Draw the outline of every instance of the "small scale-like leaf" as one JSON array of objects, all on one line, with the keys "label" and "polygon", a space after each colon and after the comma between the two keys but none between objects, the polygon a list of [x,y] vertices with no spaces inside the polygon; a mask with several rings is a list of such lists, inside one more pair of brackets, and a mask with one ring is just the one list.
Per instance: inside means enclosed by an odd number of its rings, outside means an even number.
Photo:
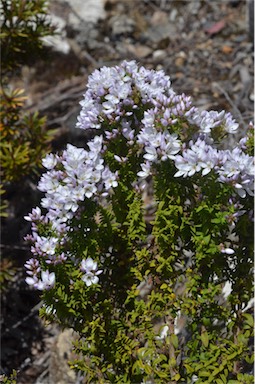
[{"label": "small scale-like leaf", "polygon": [[173,380],[178,381],[180,381],[178,380],[182,377],[181,376],[178,372],[173,378]]},{"label": "small scale-like leaf", "polygon": [[244,313],[243,315],[245,318],[245,323],[246,323],[251,327],[253,328],[254,324],[254,320],[252,315],[248,313]]},{"label": "small scale-like leaf", "polygon": [[178,348],[178,339],[177,335],[173,334],[171,334],[170,337],[171,342],[174,347],[174,348]]},{"label": "small scale-like leaf", "polygon": [[199,377],[210,377],[211,376],[211,372],[205,371],[199,371]]},{"label": "small scale-like leaf", "polygon": [[209,343],[209,337],[207,331],[203,331],[205,332],[202,332],[201,337],[201,339],[203,346],[207,348]]}]

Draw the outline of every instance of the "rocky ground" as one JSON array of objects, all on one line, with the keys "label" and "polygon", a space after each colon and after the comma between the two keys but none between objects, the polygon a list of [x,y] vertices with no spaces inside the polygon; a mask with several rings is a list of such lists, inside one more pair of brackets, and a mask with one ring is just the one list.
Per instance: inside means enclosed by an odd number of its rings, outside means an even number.
[{"label": "rocky ground", "polygon": [[[85,90],[88,75],[95,69],[105,65],[116,65],[125,59],[130,60],[134,59],[149,68],[162,69],[171,77],[173,87],[176,92],[191,94],[196,105],[204,109],[225,109],[231,112],[240,124],[242,135],[249,121],[253,119],[254,92],[253,85],[254,76],[253,69],[253,40],[247,2],[234,0],[230,1],[195,0],[191,1],[169,0],[50,0],[50,16],[58,28],[58,35],[45,41],[51,48],[45,61],[38,59],[33,67],[23,67],[20,76],[13,80],[16,86],[24,88],[28,96],[26,107],[27,111],[36,111],[47,116],[48,129],[57,129],[57,136],[53,143],[53,150],[62,149],[68,142],[82,146],[85,140],[84,133],[75,128],[76,118],[80,110],[79,103]],[[36,203],[39,197],[36,191],[36,184],[31,184],[29,191],[25,185],[23,190],[13,191],[10,200],[9,218],[4,221],[2,227],[2,255],[13,259],[17,269],[14,281],[9,289],[2,296],[2,360],[1,373],[10,373],[14,367],[18,372],[18,383],[29,384],[67,384],[82,382],[71,374],[67,367],[68,353],[71,335],[69,330],[63,334],[56,325],[44,326],[38,316],[40,297],[29,289],[24,282],[23,262],[29,257],[29,252],[22,238],[30,230],[22,218]]]}]

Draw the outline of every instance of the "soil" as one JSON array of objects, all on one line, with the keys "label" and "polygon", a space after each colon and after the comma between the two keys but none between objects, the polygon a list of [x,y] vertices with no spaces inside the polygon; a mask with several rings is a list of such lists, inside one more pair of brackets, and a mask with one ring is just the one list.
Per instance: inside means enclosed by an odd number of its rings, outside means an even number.
[{"label": "soil", "polygon": [[[28,96],[26,111],[39,111],[40,115],[47,116],[47,129],[56,129],[57,133],[52,145],[54,151],[64,148],[68,141],[81,147],[88,138],[74,126],[80,109],[79,103],[85,90],[88,76],[94,69],[118,64],[123,60],[135,60],[148,68],[162,69],[171,77],[173,89],[177,92],[192,95],[195,105],[202,109],[229,110],[241,125],[240,135],[244,134],[249,121],[253,119],[254,108],[253,37],[249,7],[249,1],[213,1],[207,0],[185,1],[163,0],[97,0],[101,12],[89,21],[76,14],[72,6],[72,1],[52,0],[50,4],[51,14],[63,20],[60,39],[48,52],[47,61],[39,59],[30,67],[24,66],[19,74],[12,80],[14,85],[24,88]],[[67,355],[56,349],[62,334],[58,326],[43,324],[37,313],[41,305],[39,294],[29,289],[24,280],[23,264],[30,256],[29,250],[23,240],[24,235],[29,232],[29,225],[22,219],[39,201],[40,195],[36,190],[37,179],[28,179],[21,185],[15,185],[8,191],[9,209],[9,216],[2,221],[2,257],[12,261],[16,270],[13,279],[2,293],[1,330],[2,341],[1,372],[9,375],[15,368],[18,373],[18,383],[31,384],[80,383],[81,379],[68,376]],[[65,373],[61,373],[63,363],[66,367]],[[67,348],[65,342],[59,348]]]}]

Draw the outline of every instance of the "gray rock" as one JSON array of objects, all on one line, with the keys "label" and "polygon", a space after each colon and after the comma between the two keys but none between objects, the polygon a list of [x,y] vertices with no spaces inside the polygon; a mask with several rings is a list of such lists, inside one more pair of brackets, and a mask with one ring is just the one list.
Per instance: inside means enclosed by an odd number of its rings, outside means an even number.
[{"label": "gray rock", "polygon": [[69,23],[76,27],[77,27],[80,22],[83,21],[96,23],[99,19],[104,19],[106,15],[104,7],[105,5],[105,0],[56,0],[57,2],[68,4],[72,11],[69,15]]},{"label": "gray rock", "polygon": [[163,40],[167,38],[172,39],[170,38],[176,35],[176,27],[174,24],[166,23],[167,24],[153,26],[149,28],[143,33],[143,37],[146,39],[158,44],[159,43]]},{"label": "gray rock", "polygon": [[112,17],[109,21],[109,25],[111,26],[113,36],[114,35],[118,35],[128,33],[132,33],[134,30],[135,24],[134,20],[130,18],[123,14],[124,15],[116,15]]},{"label": "gray rock", "polygon": [[71,329],[66,329],[58,335],[55,343],[52,349],[52,353],[51,355],[49,369],[49,379],[50,383],[59,384],[76,384],[76,376],[74,370],[71,370],[68,364],[68,360],[72,358],[72,344],[75,339],[75,332]]}]

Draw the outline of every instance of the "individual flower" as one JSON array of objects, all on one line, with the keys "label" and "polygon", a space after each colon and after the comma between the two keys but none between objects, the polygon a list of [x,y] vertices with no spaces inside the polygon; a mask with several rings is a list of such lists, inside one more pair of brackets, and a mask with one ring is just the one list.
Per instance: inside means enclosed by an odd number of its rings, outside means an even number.
[{"label": "individual flower", "polygon": [[93,284],[97,284],[99,280],[98,275],[99,275],[104,271],[102,270],[98,270],[97,262],[93,261],[93,259],[89,257],[87,259],[83,259],[81,262],[80,268],[82,272],[86,272],[85,273],[82,277],[82,279],[88,287],[89,286]]},{"label": "individual flower", "polygon": [[226,113],[224,117],[224,127],[226,132],[231,134],[236,133],[237,129],[239,128],[239,124],[235,121],[230,113]]},{"label": "individual flower", "polygon": [[151,162],[147,161],[146,162],[141,164],[141,166],[142,170],[137,173],[138,176],[143,179],[147,178],[150,174],[151,172],[151,168],[150,163]]},{"label": "individual flower", "polygon": [[156,148],[153,146],[146,146],[145,148],[145,152],[146,152],[144,156],[145,159],[150,161],[151,162],[155,162],[158,158],[158,154]]},{"label": "individual flower", "polygon": [[26,271],[29,276],[33,276],[37,275],[40,271],[41,270],[38,259],[31,258],[30,259],[26,261],[25,265],[24,265],[27,270],[28,271]]},{"label": "individual flower", "polygon": [[102,177],[104,185],[105,185],[105,189],[108,190],[111,188],[113,188],[117,187],[118,184],[117,179],[117,172],[113,173],[106,167],[102,173]]},{"label": "individual flower", "polygon": [[233,255],[235,252],[232,248],[228,247],[226,247],[222,244],[220,244],[220,249],[221,253],[227,254],[229,255]]},{"label": "individual flower", "polygon": [[35,285],[35,287],[39,290],[48,290],[54,287],[55,283],[55,273],[53,272],[50,273],[49,270],[47,270],[41,272],[41,280],[38,281]]},{"label": "individual flower", "polygon": [[52,256],[48,259],[46,261],[47,264],[51,264],[55,265],[64,263],[67,259],[67,257],[63,252],[59,255],[56,255]]},{"label": "individual flower", "polygon": [[51,154],[47,154],[45,158],[42,161],[43,166],[49,170],[53,169],[57,164],[58,160],[56,156],[54,154],[50,153]]},{"label": "individual flower", "polygon": [[26,277],[25,282],[32,287],[36,289],[37,289],[38,284],[39,280],[37,276],[35,275],[34,275],[30,277]]},{"label": "individual flower", "polygon": [[94,274],[92,273],[87,273],[81,278],[85,283],[88,287],[92,285],[93,284],[97,284],[99,281],[99,279],[97,275],[99,271]]},{"label": "individual flower", "polygon": [[199,126],[200,132],[206,133],[210,133],[212,129],[218,126],[222,123],[225,112],[226,111],[223,111],[219,112],[211,110],[213,111],[205,111],[199,112],[199,111],[190,118],[189,117],[189,122],[198,126]]},{"label": "individual flower", "polygon": [[43,237],[38,236],[35,243],[35,247],[38,249],[38,253],[40,254],[53,255],[55,254],[55,250],[57,245],[59,241],[59,239],[55,237],[49,237],[41,236]]},{"label": "individual flower", "polygon": [[82,272],[90,273],[91,272],[95,272],[97,269],[97,262],[93,261],[94,260],[90,257],[89,257],[85,260],[84,258],[81,263],[81,267],[80,267]]},{"label": "individual flower", "polygon": [[41,209],[38,207],[32,209],[32,213],[28,214],[28,216],[24,216],[24,219],[27,221],[33,222],[35,221],[42,220],[42,216],[43,217],[41,213]]}]

